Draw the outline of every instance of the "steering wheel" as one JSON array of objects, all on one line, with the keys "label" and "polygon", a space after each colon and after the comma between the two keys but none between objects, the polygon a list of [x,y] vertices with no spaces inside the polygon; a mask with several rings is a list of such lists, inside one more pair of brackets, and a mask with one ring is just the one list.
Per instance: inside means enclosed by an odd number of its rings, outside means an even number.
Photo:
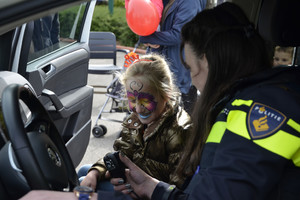
[{"label": "steering wheel", "polygon": [[[75,186],[79,184],[77,175],[74,166],[63,141],[59,133],[45,108],[36,97],[29,89],[19,85],[15,84],[6,87],[2,95],[1,104],[2,114],[4,119],[7,136],[10,142],[16,159],[28,184],[30,189],[41,189],[62,191],[67,189],[72,190]],[[21,99],[31,112],[31,116],[25,124],[22,118],[20,106],[20,101]]]}]

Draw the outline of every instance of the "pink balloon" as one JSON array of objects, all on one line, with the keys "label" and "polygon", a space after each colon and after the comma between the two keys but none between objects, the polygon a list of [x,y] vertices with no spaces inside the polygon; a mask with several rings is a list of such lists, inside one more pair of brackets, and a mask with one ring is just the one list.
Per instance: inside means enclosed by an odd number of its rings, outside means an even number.
[{"label": "pink balloon", "polygon": [[138,35],[142,36],[146,36],[152,34],[156,30],[158,26],[160,21],[159,14],[154,4],[149,0],[130,0],[128,4],[128,7],[126,11],[126,15],[127,23],[131,30]]}]

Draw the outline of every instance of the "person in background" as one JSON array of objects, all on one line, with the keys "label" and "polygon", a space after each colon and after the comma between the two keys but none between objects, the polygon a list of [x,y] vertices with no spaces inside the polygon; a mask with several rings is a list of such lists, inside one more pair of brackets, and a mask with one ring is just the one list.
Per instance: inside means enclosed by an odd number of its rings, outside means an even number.
[{"label": "person in background", "polygon": [[59,15],[60,14],[56,13],[55,14],[49,15],[34,21],[34,28],[33,35],[32,39],[34,47],[34,51],[37,52],[43,50],[49,52],[59,48],[60,28]]},{"label": "person in background", "polygon": [[273,60],[273,65],[274,67],[278,66],[285,65],[287,66],[292,64],[293,55],[294,49],[293,47],[286,47],[276,46],[275,48]]},{"label": "person in background", "polygon": [[184,109],[190,114],[192,113],[194,103],[197,97],[197,91],[195,87],[191,83],[191,79],[189,70],[184,67],[181,62],[179,57],[180,53],[180,41],[181,43],[180,33],[182,26],[193,18],[196,14],[204,9],[206,5],[206,0],[163,0],[164,9],[162,15],[160,26],[160,31],[157,31],[152,34],[148,36],[140,36],[139,41],[149,48],[148,53],[153,52],[158,53],[164,55],[170,64],[169,66],[171,70],[175,76],[176,84],[180,90]]},{"label": "person in background", "polygon": [[[152,176],[178,186],[181,187],[185,180],[185,177],[177,176],[175,169],[182,154],[184,148],[186,148],[186,142],[190,135],[192,126],[190,116],[179,106],[178,97],[179,93],[177,88],[173,81],[173,76],[166,61],[162,56],[153,54],[148,54],[135,61],[124,73],[120,78],[121,81],[126,88],[129,107],[132,112],[122,124],[123,128],[121,133],[121,137],[114,142],[114,149],[123,153],[148,174]],[[88,165],[82,167],[78,173],[78,177],[85,176],[80,185],[89,186],[96,190],[96,184],[98,190],[113,190],[113,187],[105,177],[106,169],[102,158],[92,166]]]}]

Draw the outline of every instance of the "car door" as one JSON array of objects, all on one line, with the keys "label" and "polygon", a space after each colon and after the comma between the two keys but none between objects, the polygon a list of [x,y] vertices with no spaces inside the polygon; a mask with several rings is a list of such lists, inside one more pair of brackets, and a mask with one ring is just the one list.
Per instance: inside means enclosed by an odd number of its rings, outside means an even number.
[{"label": "car door", "polygon": [[54,9],[44,13],[41,17],[24,24],[16,29],[12,46],[13,58],[11,62],[11,71],[19,73],[28,80],[34,89],[38,98],[49,112],[51,117],[65,142],[72,159],[75,167],[78,165],[83,157],[89,142],[91,127],[91,115],[93,96],[93,88],[87,85],[89,56],[88,39],[95,1],[87,2],[81,1],[82,3],[66,7],[57,11]]}]

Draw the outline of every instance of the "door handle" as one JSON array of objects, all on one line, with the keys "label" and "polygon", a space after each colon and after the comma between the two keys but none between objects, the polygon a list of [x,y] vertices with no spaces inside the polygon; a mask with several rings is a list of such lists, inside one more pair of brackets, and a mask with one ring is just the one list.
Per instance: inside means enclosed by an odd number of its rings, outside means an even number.
[{"label": "door handle", "polygon": [[65,117],[65,108],[60,100],[57,96],[53,91],[47,89],[43,89],[42,94],[43,96],[47,96],[51,101],[57,112],[60,116]]},{"label": "door handle", "polygon": [[51,64],[47,65],[42,68],[43,73],[44,72],[46,76],[47,77],[51,75],[55,72],[56,68]]}]

